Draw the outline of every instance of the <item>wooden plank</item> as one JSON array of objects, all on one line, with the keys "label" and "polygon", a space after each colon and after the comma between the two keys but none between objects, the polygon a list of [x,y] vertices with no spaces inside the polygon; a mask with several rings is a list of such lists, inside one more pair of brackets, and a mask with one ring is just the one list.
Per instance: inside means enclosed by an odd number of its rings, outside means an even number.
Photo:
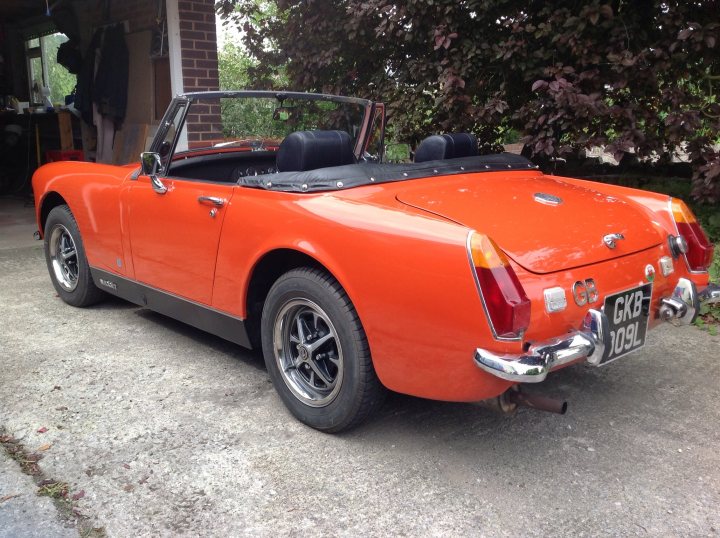
[{"label": "wooden plank", "polygon": [[116,132],[113,148],[113,163],[122,165],[128,163],[139,162],[140,153],[144,151],[149,128],[149,124],[126,123],[121,130]]},{"label": "wooden plank", "polygon": [[74,146],[72,126],[72,119],[70,113],[67,111],[58,111],[57,115],[60,138],[60,147],[61,151],[74,150]]}]

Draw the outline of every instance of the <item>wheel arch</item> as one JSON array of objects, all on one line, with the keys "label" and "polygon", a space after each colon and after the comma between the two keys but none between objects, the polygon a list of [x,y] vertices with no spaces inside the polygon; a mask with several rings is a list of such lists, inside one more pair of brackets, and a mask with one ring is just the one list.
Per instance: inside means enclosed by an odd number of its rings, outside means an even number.
[{"label": "wheel arch", "polygon": [[315,258],[304,252],[290,248],[276,248],[265,253],[258,259],[251,270],[245,295],[246,319],[247,332],[253,349],[261,349],[260,342],[260,322],[263,306],[270,289],[280,276],[293,269],[304,267],[311,267],[325,272],[337,280],[342,285],[339,279],[323,264]]},{"label": "wheel arch", "polygon": [[68,205],[65,199],[57,191],[49,191],[43,198],[39,212],[39,230],[41,235],[44,236],[45,225],[49,214],[55,207],[62,205]]}]

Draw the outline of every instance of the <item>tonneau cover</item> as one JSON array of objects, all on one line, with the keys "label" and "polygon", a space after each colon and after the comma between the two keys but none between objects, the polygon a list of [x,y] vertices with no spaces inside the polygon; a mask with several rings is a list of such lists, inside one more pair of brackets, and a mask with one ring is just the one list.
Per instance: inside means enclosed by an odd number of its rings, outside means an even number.
[{"label": "tonneau cover", "polygon": [[299,172],[283,172],[242,177],[238,180],[238,184],[249,187],[291,192],[309,192],[332,191],[366,185],[436,176],[505,170],[524,170],[537,168],[528,159],[515,154],[503,153],[497,154],[413,163],[390,164],[362,163],[331,167]]}]

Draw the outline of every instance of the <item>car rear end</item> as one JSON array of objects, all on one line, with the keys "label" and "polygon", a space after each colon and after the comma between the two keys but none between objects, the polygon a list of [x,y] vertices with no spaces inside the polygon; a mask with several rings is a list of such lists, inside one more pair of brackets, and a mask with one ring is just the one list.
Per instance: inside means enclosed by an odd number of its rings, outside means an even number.
[{"label": "car rear end", "polygon": [[666,321],[682,326],[693,322],[702,302],[720,302],[720,289],[709,282],[708,273],[713,249],[691,211],[679,200],[657,194],[577,180],[548,176],[532,171],[501,174],[476,174],[435,181],[434,185],[417,183],[396,195],[403,203],[447,218],[471,229],[467,238],[467,258],[493,339],[480,341],[472,356],[478,369],[502,380],[518,383],[542,382],[549,372],[580,361],[600,367],[644,347],[648,329]]},{"label": "car rear end", "polygon": [[[547,273],[530,270],[511,258],[487,236],[473,231],[468,237],[468,251],[480,296],[497,340],[522,342],[523,353],[504,353],[495,351],[492,346],[477,347],[473,357],[479,368],[504,380],[528,383],[543,381],[549,372],[576,362],[585,361],[594,366],[602,366],[642,348],[645,343],[648,329],[664,322],[685,326],[693,322],[703,302],[720,302],[720,287],[708,282],[708,270],[713,254],[711,245],[689,208],[681,200],[671,199],[665,205],[667,236],[656,244],[635,252],[625,253],[594,263]],[[604,236],[603,241],[619,243],[625,238]],[[617,248],[608,244],[608,249]]]}]

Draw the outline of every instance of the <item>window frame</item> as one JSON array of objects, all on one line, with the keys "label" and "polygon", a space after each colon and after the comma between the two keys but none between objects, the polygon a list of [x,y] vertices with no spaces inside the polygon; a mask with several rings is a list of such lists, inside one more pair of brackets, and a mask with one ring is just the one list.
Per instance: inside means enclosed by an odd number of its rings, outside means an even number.
[{"label": "window frame", "polygon": [[[36,96],[33,88],[35,81],[32,64],[32,60],[39,58],[41,67],[41,78],[42,86],[48,87],[48,73],[45,58],[45,47],[44,40],[45,36],[41,36],[28,39],[24,41],[25,47],[26,66],[28,82],[28,95],[30,104],[38,104],[42,101],[33,101],[34,97],[41,97],[39,88]],[[36,46],[30,46],[31,42],[36,39],[40,43]]]}]

